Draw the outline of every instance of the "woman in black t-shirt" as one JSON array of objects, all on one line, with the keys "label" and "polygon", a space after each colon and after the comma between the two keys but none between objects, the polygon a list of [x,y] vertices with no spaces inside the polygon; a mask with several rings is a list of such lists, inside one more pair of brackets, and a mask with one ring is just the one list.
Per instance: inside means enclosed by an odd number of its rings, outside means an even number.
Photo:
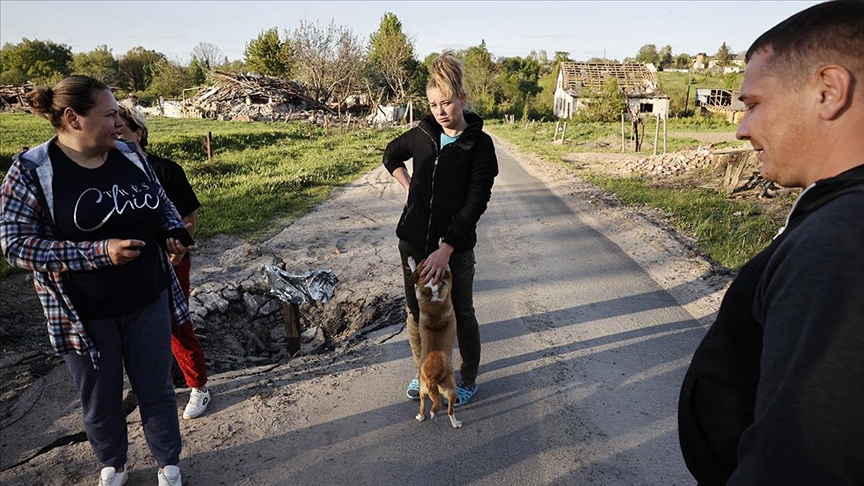
[{"label": "woman in black t-shirt", "polygon": [[179,461],[181,443],[174,391],[168,376],[171,363],[170,340],[172,319],[180,322],[189,319],[188,307],[167,255],[182,255],[196,248],[151,168],[130,145],[116,141],[124,125],[115,98],[105,84],[87,76],[71,76],[51,88],[39,87],[27,95],[31,110],[52,122],[57,134],[50,141],[16,156],[0,188],[0,244],[10,265],[33,270],[35,286],[45,310],[52,346],[64,359],[77,386],[82,405],[84,427],[96,458],[103,465],[99,484],[118,486],[128,480],[126,415],[123,405],[123,375],[124,369],[138,398],[146,441],[158,465],[158,484],[181,485]]}]

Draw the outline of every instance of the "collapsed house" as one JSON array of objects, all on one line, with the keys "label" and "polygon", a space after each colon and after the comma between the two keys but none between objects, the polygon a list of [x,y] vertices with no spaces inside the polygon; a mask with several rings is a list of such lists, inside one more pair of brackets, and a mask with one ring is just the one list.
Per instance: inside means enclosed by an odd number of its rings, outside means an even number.
[{"label": "collapsed house", "polygon": [[744,104],[738,99],[739,91],[723,89],[709,88],[697,88],[695,96],[695,106],[704,112],[713,113],[722,113],[729,123],[738,123],[743,116],[745,109]]},{"label": "collapsed house", "polygon": [[666,117],[669,112],[669,97],[659,91],[656,69],[651,63],[614,63],[562,62],[556,82],[553,113],[559,118],[569,118],[578,111],[586,107],[601,89],[606,80],[613,78],[617,80],[619,88],[626,95],[628,104],[632,113],[644,114],[649,113],[655,116]]},{"label": "collapsed house", "polygon": [[0,110],[5,111],[16,111],[28,109],[29,105],[25,99],[25,95],[34,89],[35,85],[30,83],[23,85],[4,85],[0,86]]},{"label": "collapsed house", "polygon": [[311,113],[330,115],[334,114],[333,110],[325,104],[305,95],[305,89],[296,82],[268,76],[235,74],[214,72],[212,85],[199,88],[193,97],[176,101],[160,100],[157,105],[146,110],[149,114],[157,114],[161,116],[185,118],[202,118],[239,121],[287,121],[308,119]]}]

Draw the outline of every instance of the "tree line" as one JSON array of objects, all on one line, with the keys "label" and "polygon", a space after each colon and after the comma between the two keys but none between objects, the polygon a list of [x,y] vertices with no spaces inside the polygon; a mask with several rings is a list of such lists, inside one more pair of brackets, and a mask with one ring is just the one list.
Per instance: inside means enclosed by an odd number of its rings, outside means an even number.
[{"label": "tree line", "polygon": [[[397,15],[387,12],[382,17],[378,29],[365,39],[346,26],[302,19],[296,27],[280,31],[275,27],[265,29],[246,43],[242,60],[229,61],[219,47],[205,42],[196,45],[187,64],[139,46],[117,57],[106,44],[88,52],[72,53],[69,46],[48,41],[24,39],[17,44],[7,43],[0,50],[0,84],[23,84],[29,82],[49,85],[70,74],[85,74],[101,79],[122,92],[123,96],[134,95],[146,103],[161,97],[176,98],[205,84],[210,72],[253,73],[290,79],[305,87],[308,95],[322,102],[341,103],[350,95],[365,94],[370,103],[404,104],[412,100],[422,108],[430,64],[440,53],[432,53],[420,62],[417,57],[414,41],[405,31]],[[556,51],[551,58],[543,51],[533,51],[525,57],[494,57],[482,39],[480,44],[454,53],[464,61],[466,86],[472,100],[472,109],[484,117],[497,117],[509,114],[525,118],[551,117],[555,84],[559,62],[572,60],[568,52]],[[692,66],[692,57],[687,54],[674,55],[668,45],[658,51],[655,45],[647,44],[626,61],[653,62],[659,70]],[[724,42],[716,55],[726,61],[732,58],[731,50]],[[608,61],[593,57],[589,62]]]}]

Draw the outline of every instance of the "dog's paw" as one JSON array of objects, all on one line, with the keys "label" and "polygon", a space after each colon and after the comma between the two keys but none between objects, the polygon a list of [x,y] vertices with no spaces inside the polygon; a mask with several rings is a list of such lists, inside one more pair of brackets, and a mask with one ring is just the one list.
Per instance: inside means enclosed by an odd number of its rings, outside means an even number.
[{"label": "dog's paw", "polygon": [[461,421],[456,420],[454,415],[451,415],[447,417],[449,417],[451,424],[452,428],[460,428],[463,426],[462,425]]},{"label": "dog's paw", "polygon": [[430,419],[434,419],[435,415],[435,413],[436,412],[432,411],[430,413]]},{"label": "dog's paw", "polygon": [[417,421],[421,421],[421,422],[425,420],[425,419],[424,415],[418,413],[415,417]]}]

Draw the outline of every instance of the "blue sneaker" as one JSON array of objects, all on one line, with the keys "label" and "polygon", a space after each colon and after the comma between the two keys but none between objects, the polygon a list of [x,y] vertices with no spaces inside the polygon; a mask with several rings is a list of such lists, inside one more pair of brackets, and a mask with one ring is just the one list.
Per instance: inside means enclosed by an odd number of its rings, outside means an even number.
[{"label": "blue sneaker", "polygon": [[419,380],[416,378],[410,382],[406,391],[406,394],[409,399],[416,400],[420,400],[420,387]]}]

